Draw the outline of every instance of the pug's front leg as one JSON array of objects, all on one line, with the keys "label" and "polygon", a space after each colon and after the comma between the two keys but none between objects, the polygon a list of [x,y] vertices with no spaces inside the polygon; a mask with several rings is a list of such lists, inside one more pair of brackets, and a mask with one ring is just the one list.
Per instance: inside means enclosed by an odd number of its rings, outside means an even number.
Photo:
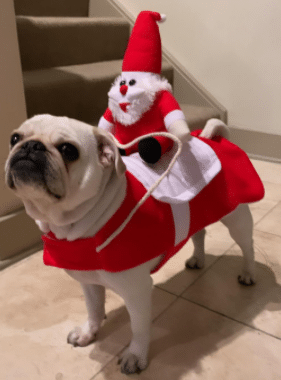
[{"label": "pug's front leg", "polygon": [[90,284],[81,284],[85,297],[88,314],[88,320],[80,327],[75,327],[69,334],[66,341],[74,346],[86,346],[93,342],[99,329],[101,324],[105,317],[105,289],[103,286]]},{"label": "pug's front leg", "polygon": [[127,374],[139,373],[147,367],[148,363],[148,354],[150,341],[151,319],[151,306],[152,284],[152,278],[143,279],[143,284],[136,284],[128,288],[126,293],[121,295],[124,300],[131,319],[132,339],[128,348],[123,353],[119,361],[121,365],[121,372]]}]

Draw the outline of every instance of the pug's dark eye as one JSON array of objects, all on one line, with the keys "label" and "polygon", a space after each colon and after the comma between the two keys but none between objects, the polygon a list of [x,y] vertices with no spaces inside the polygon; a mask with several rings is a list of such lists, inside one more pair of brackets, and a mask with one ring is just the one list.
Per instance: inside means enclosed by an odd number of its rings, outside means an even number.
[{"label": "pug's dark eye", "polygon": [[136,84],[136,80],[133,79],[129,81],[129,85],[132,86]]},{"label": "pug's dark eye", "polygon": [[125,79],[124,81],[123,79],[120,83],[120,86],[127,84],[126,83]]},{"label": "pug's dark eye", "polygon": [[22,137],[19,133],[15,133],[11,136],[10,143],[12,147],[16,145],[20,140],[21,142]]},{"label": "pug's dark eye", "polygon": [[60,145],[57,148],[61,155],[64,160],[64,161],[71,162],[72,162],[78,159],[79,157],[79,152],[77,148],[73,145],[69,143],[64,143]]}]

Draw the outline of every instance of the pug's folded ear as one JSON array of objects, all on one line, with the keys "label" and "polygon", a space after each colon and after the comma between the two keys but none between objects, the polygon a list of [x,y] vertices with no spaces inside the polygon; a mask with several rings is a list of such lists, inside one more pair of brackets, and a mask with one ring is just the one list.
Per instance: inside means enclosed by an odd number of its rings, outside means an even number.
[{"label": "pug's folded ear", "polygon": [[95,135],[97,139],[98,144],[98,148],[99,160],[103,167],[108,167],[114,163],[116,170],[118,176],[122,176],[126,171],[126,167],[124,163],[121,158],[119,151],[113,139],[110,134],[98,128],[95,131]]}]

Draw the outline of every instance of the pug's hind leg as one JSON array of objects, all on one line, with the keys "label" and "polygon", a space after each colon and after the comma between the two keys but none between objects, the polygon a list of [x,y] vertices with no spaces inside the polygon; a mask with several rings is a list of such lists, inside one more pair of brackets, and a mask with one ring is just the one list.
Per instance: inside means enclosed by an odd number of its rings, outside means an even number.
[{"label": "pug's hind leg", "polygon": [[88,320],[80,327],[75,327],[69,334],[66,341],[74,346],[86,346],[93,342],[100,327],[105,317],[105,289],[103,286],[90,284],[81,284],[85,297],[88,314]]},{"label": "pug's hind leg", "polygon": [[198,232],[192,236],[192,240],[194,247],[193,256],[189,259],[187,260],[185,264],[186,268],[191,269],[200,269],[204,267],[205,261],[205,237],[206,231],[207,230],[203,229],[202,230]]},{"label": "pug's hind leg", "polygon": [[248,204],[240,204],[233,212],[225,217],[221,220],[224,225],[228,228],[231,236],[241,249],[243,254],[244,262],[241,274],[237,277],[240,284],[248,286],[255,284],[255,263],[254,254],[253,231],[253,219]]}]

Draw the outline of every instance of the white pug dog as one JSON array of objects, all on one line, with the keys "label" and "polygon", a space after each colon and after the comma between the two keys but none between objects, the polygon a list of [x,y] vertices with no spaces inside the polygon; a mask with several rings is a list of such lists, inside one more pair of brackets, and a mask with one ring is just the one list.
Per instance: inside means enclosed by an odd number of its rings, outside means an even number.
[{"label": "white pug dog", "polygon": [[[79,242],[94,236],[98,236],[99,232],[118,211],[123,203],[128,191],[128,178],[125,174],[126,168],[111,137],[107,132],[75,120],[47,115],[40,115],[27,120],[12,134],[10,153],[6,163],[6,183],[23,201],[27,214],[33,218],[45,234],[49,234],[48,241],[49,246],[60,240],[68,244]],[[90,270],[61,263],[53,263],[46,253],[45,263],[66,268],[67,273],[81,283],[85,295],[88,313],[88,320],[82,327],[73,329],[68,336],[68,342],[75,346],[85,346],[93,341],[105,316],[105,287],[112,289],[123,298],[131,318],[132,338],[130,345],[121,358],[121,371],[127,374],[139,372],[147,367],[150,338],[152,281],[151,274],[163,259],[163,255],[154,257],[131,268],[119,269],[118,252],[113,253],[108,265],[109,269]],[[243,284],[249,285],[254,283],[253,221],[247,204],[241,204],[232,212],[221,220],[229,229],[231,235],[241,248],[244,256],[244,268],[239,280]],[[193,235],[194,253],[185,266],[192,268],[201,268],[204,264],[204,229]],[[202,136],[212,138],[217,130],[224,129],[219,120],[208,123]],[[67,262],[71,254],[67,244],[63,256]],[[116,271],[109,266],[114,259]],[[102,250],[97,255],[100,261],[103,254]]]}]

